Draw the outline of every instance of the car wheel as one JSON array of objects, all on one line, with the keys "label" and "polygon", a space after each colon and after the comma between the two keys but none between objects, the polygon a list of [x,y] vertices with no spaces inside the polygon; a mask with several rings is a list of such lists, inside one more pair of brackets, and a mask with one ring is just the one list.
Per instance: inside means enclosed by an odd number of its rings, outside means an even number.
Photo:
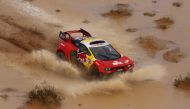
[{"label": "car wheel", "polygon": [[57,54],[57,57],[63,60],[65,60],[66,59],[65,54],[61,51],[57,51],[56,56]]},{"label": "car wheel", "polygon": [[73,51],[71,51],[70,55],[70,59],[71,63],[76,64],[78,63],[77,54],[77,52]]},{"label": "car wheel", "polygon": [[100,76],[101,76],[99,71],[97,67],[96,66],[92,66],[90,69],[90,72],[91,76],[95,77],[96,78],[100,78]]}]

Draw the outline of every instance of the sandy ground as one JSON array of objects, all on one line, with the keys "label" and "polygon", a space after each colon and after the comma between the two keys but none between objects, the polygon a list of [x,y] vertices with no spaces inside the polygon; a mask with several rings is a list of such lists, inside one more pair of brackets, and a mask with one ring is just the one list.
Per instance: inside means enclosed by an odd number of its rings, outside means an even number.
[{"label": "sandy ground", "polygon": [[[188,23],[190,17],[188,14],[190,2],[187,0],[179,0],[182,4],[181,8],[172,6],[173,0],[157,0],[157,3],[152,3],[152,0],[79,0],[68,0],[70,1],[60,0],[0,0],[0,70],[0,107],[4,109],[14,109],[23,105],[26,99],[25,94],[36,85],[47,83],[54,86],[65,94],[65,99],[61,109],[97,109],[97,105],[99,109],[151,109],[189,109],[190,105],[190,92],[177,89],[173,86],[173,81],[179,74],[184,75],[189,71],[190,60],[189,55],[190,48],[189,43],[190,38],[188,30],[190,27]],[[94,35],[102,38],[112,43],[119,51],[135,60],[136,66],[134,73],[130,74],[121,75],[108,81],[88,81],[80,76],[81,72],[72,65],[67,62],[62,62],[57,59],[54,54],[58,39],[57,35],[60,30],[69,30],[83,28],[88,30]],[[159,39],[159,42],[172,42],[169,46],[158,49],[154,56],[149,56],[136,42],[137,37],[153,36]],[[132,16],[114,19],[101,16],[101,14],[109,11],[117,3],[129,3],[132,9],[134,10]],[[183,52],[184,56],[178,63],[167,62],[162,56],[166,51],[178,48]],[[154,21],[162,17],[171,17],[175,23],[169,28],[165,30],[157,29]],[[143,13],[152,11],[156,12],[156,16],[152,17],[144,16]],[[137,32],[126,32],[126,28],[137,28]],[[83,20],[88,20],[88,23],[84,23]]]}]

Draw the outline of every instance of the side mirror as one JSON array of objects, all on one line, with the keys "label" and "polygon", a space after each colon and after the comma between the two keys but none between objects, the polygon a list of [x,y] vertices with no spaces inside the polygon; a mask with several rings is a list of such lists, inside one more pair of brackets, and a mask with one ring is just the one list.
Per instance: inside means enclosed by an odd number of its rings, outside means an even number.
[{"label": "side mirror", "polygon": [[69,33],[60,31],[59,38],[65,41],[66,41],[71,38],[70,34]]},{"label": "side mirror", "polygon": [[59,37],[60,39],[65,40],[65,36],[63,32],[61,31],[60,30]]}]

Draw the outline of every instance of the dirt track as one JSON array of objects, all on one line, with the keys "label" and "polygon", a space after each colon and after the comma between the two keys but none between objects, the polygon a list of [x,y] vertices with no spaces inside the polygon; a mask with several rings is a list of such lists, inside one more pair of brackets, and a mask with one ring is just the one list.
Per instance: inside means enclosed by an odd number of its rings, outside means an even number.
[{"label": "dirt track", "polygon": [[[33,85],[47,83],[53,85],[60,90],[66,95],[66,100],[63,101],[63,109],[71,109],[82,108],[95,109],[97,105],[101,106],[100,109],[113,109],[117,108],[124,109],[128,108],[135,109],[145,109],[150,108],[163,109],[180,109],[178,108],[188,109],[190,100],[189,97],[190,93],[177,90],[172,86],[173,80],[178,74],[184,74],[189,71],[188,65],[190,61],[188,56],[190,48],[188,42],[190,39],[185,40],[189,34],[186,29],[190,27],[186,23],[190,16],[185,16],[185,11],[189,8],[190,2],[186,0],[182,0],[185,4],[178,8],[176,7],[172,7],[172,0],[166,1],[160,1],[156,4],[152,4],[151,0],[147,0],[146,2],[129,0],[134,11],[132,15],[128,18],[111,19],[102,17],[101,13],[108,12],[117,1],[115,0],[108,1],[100,0],[95,1],[79,0],[64,1],[60,0],[56,2],[49,0],[0,0],[0,58],[1,62],[0,67],[1,68],[0,75],[0,90],[7,88],[12,88],[18,91],[14,92],[0,92],[0,95],[8,95],[7,99],[0,98],[0,107],[7,109],[14,109],[21,106],[27,98],[23,97],[24,93],[35,86]],[[108,81],[88,81],[81,77],[81,72],[74,66],[67,62],[60,62],[54,55],[55,50],[58,39],[57,35],[60,30],[68,30],[77,29],[81,27],[88,30],[93,34],[111,42],[117,49],[135,60],[136,64],[136,68],[134,74],[125,74]],[[153,36],[159,39],[155,41],[161,44],[153,45],[151,44],[155,42],[150,42],[154,52],[154,57],[150,56],[137,44],[136,40],[138,37]],[[173,50],[173,48],[180,48],[184,54],[183,58],[177,63],[168,62],[161,56],[169,50]],[[155,28],[154,20],[156,20],[166,15],[172,16],[175,22],[171,27],[164,31]],[[142,13],[153,10],[159,10],[155,17],[148,18]],[[128,28],[137,28],[138,31],[131,33],[124,31]],[[173,43],[166,47],[162,46],[169,41]],[[88,20],[90,23],[83,23],[84,20]],[[58,12],[55,10],[61,10]],[[85,2],[85,4],[80,3]]]}]

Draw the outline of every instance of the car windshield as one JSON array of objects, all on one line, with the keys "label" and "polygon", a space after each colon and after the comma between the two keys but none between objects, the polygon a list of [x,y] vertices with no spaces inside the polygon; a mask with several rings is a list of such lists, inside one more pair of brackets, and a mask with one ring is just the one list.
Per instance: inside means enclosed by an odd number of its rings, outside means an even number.
[{"label": "car windshield", "polygon": [[94,55],[96,59],[103,60],[114,60],[120,58],[121,56],[110,44],[109,45],[96,47],[90,47],[90,49]]}]

